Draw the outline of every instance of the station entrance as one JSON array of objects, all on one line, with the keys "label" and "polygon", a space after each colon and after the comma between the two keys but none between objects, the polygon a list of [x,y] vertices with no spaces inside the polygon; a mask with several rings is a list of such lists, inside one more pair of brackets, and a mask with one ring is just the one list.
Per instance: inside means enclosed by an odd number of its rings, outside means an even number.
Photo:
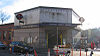
[{"label": "station entrance", "polygon": [[[70,41],[66,41],[70,38],[71,40],[70,35],[71,37],[71,32],[66,32],[68,31],[68,27],[57,27],[59,28],[55,27],[51,27],[51,29],[49,26],[49,28],[45,30],[45,32],[46,36],[45,34],[46,38],[47,42],[46,40],[47,44],[47,47],[50,48],[54,48],[54,46],[60,45],[64,45],[64,42],[67,43]],[[67,34],[70,33],[69,35]]]},{"label": "station entrance", "polygon": [[37,23],[37,25],[32,24],[34,25],[26,25],[20,26],[16,26],[16,30],[14,30],[15,35],[13,36],[15,37],[14,40],[17,41],[23,41],[29,43],[29,45],[30,45],[35,48],[54,48],[54,46],[66,44],[70,43],[71,45],[72,43],[73,42],[69,40],[72,40],[72,32],[73,28],[77,25],[73,26],[74,25],[70,26],[61,26],[57,25],[59,26],[55,25],[57,26],[53,25],[48,25],[50,26],[44,25],[42,23],[42,27],[40,23],[39,27]]}]

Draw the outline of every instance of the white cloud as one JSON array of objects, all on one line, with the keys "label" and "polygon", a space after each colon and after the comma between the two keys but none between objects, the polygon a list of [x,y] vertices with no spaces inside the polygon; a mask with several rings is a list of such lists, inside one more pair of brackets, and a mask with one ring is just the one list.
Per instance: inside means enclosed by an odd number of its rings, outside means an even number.
[{"label": "white cloud", "polygon": [[2,2],[0,0],[0,5],[2,5]]}]

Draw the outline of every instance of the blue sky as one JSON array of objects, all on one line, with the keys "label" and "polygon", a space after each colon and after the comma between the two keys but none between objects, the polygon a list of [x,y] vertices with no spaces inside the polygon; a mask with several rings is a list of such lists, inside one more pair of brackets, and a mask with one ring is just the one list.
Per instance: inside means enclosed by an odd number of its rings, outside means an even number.
[{"label": "blue sky", "polygon": [[13,4],[15,0],[0,0],[0,8],[7,7],[5,6],[13,5]]},{"label": "blue sky", "polygon": [[[85,20],[82,27],[84,29],[92,28],[96,28],[100,27],[100,5],[99,7],[100,3],[100,0],[0,0],[0,9],[2,9],[9,13],[11,16],[11,18],[9,19],[10,20],[4,23],[14,22],[14,13],[20,11],[25,10],[31,8],[33,8],[39,6],[46,6],[57,7],[72,8],[74,8],[72,9],[82,17],[84,17]],[[74,19],[75,21],[75,18]]]}]

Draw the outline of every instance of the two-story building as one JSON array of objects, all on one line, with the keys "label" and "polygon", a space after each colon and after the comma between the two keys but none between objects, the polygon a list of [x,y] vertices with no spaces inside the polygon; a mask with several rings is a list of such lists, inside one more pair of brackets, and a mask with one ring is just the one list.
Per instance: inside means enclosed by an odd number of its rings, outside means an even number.
[{"label": "two-story building", "polygon": [[0,41],[3,42],[3,43],[8,45],[12,40],[13,42],[13,32],[14,28],[13,30],[14,24],[15,23],[10,23],[6,24],[1,24],[0,27]]}]

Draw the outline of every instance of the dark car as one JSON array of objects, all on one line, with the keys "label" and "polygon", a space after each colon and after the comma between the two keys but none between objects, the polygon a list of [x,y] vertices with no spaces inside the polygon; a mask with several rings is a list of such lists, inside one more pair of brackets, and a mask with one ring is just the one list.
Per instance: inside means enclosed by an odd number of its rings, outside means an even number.
[{"label": "dark car", "polygon": [[32,53],[33,52],[33,48],[29,46],[28,45],[27,43],[19,41],[14,41],[9,44],[10,46],[10,48],[12,48],[14,52],[19,53],[25,54],[26,53]]},{"label": "dark car", "polygon": [[1,42],[0,43],[0,49],[6,49],[7,46]]}]

